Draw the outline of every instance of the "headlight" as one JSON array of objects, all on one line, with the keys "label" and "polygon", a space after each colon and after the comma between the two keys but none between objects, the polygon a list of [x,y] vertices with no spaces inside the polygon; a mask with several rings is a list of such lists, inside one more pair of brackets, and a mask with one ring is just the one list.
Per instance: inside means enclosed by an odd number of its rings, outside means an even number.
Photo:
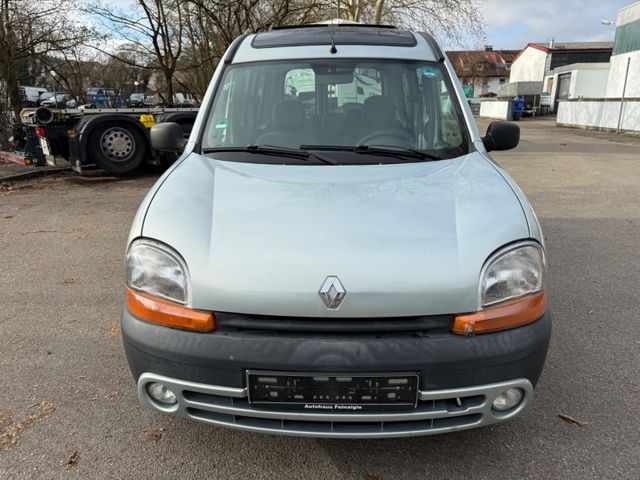
[{"label": "headlight", "polygon": [[544,287],[545,258],[542,247],[532,241],[513,245],[501,250],[489,260],[482,272],[480,286],[480,302],[483,308],[498,303],[542,291]]},{"label": "headlight", "polygon": [[451,331],[458,334],[468,335],[493,332],[521,326],[534,322],[543,316],[546,310],[546,294],[544,290],[545,259],[542,247],[534,242],[528,241],[510,245],[489,258],[481,272],[480,281],[480,299],[481,309],[476,312],[457,314],[452,317]]},{"label": "headlight", "polygon": [[140,291],[154,296],[163,298],[186,306],[190,300],[189,276],[186,264],[178,254],[167,246],[161,243],[146,239],[140,239],[132,242],[126,257],[126,280],[127,286],[134,290]]}]

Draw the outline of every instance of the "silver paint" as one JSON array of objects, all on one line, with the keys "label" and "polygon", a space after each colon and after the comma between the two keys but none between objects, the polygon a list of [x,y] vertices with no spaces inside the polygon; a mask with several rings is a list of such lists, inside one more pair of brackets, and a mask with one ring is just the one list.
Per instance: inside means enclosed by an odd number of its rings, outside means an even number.
[{"label": "silver paint", "polygon": [[[128,241],[143,235],[164,242],[181,252],[191,271],[193,307],[242,313],[315,317],[376,317],[445,314],[478,310],[477,290],[480,272],[487,257],[505,244],[530,238],[542,243],[542,235],[531,206],[513,180],[486,154],[472,116],[448,59],[444,61],[452,80],[471,140],[477,151],[452,160],[407,164],[349,166],[322,166],[266,165],[222,161],[193,152],[206,117],[206,107],[200,110],[184,154],[158,181],[144,200],[134,220]],[[436,58],[423,37],[416,35],[417,47],[341,46],[335,57],[401,58],[427,60]],[[326,46],[252,49],[250,35],[240,46],[232,62],[330,56]],[[330,274],[338,276],[350,290],[339,309],[328,309],[318,294],[318,281]],[[211,103],[215,83],[222,73],[224,62],[220,62],[202,105]]]}]

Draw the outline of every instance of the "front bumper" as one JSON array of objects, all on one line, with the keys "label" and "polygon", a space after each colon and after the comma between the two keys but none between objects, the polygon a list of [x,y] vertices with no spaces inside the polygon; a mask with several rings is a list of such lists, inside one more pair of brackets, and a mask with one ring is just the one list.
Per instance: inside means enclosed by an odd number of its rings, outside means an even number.
[{"label": "front bumper", "polygon": [[[143,406],[209,423],[254,431],[305,436],[336,437],[389,437],[421,435],[471,428],[507,420],[521,413],[531,404],[534,386],[539,378],[546,356],[551,330],[551,320],[548,313],[532,324],[506,331],[467,337],[444,333],[423,336],[412,334],[365,334],[285,333],[246,331],[217,331],[210,333],[196,333],[172,329],[139,320],[124,309],[122,317],[122,330],[125,349],[131,370],[138,383],[139,398]],[[247,369],[282,371],[353,373],[372,373],[417,371],[420,375],[418,407],[406,411],[371,413],[312,413],[251,407],[248,401],[245,382]],[[496,395],[511,387],[521,388],[525,394],[522,403],[508,412],[498,413],[490,408]],[[145,386],[151,381],[161,381],[178,395],[178,404],[171,407],[160,405],[148,397]]]}]

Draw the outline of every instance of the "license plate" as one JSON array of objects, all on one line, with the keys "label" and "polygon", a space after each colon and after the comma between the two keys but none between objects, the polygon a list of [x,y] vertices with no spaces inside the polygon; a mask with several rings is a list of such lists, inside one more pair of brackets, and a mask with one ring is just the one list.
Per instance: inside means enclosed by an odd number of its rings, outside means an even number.
[{"label": "license plate", "polygon": [[250,405],[311,411],[339,411],[389,410],[415,408],[417,401],[419,375],[416,372],[378,375],[360,374],[292,373],[250,370],[246,372]]},{"label": "license plate", "polygon": [[40,140],[39,138],[41,148],[44,155],[47,156],[51,154],[50,151],[49,144],[48,146],[48,141],[44,138],[40,137]]}]

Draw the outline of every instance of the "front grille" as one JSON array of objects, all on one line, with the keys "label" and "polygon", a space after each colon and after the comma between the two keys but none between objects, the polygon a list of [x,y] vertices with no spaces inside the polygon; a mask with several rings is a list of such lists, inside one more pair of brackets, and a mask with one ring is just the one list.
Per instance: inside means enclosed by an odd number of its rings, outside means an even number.
[{"label": "front grille", "polygon": [[[340,411],[325,412],[273,409],[252,406],[248,401],[246,389],[211,386],[181,381],[146,373],[139,378],[138,390],[141,403],[150,408],[207,423],[251,431],[301,436],[358,438],[365,437],[395,437],[434,434],[476,427],[506,420],[521,413],[529,404],[533,395],[533,387],[528,380],[522,379],[495,384],[448,390],[419,391],[417,408],[387,412],[368,411],[364,412]],[[521,388],[525,393],[522,403],[512,411],[498,413],[491,410],[491,404],[496,395],[511,387]],[[151,382],[161,382],[177,394],[179,401],[176,407],[159,406],[147,396],[146,385]]]},{"label": "front grille", "polygon": [[413,334],[424,335],[449,333],[451,315],[445,315],[388,318],[330,318],[284,317],[276,316],[250,315],[216,312],[216,322],[219,330],[251,331],[281,333],[294,332],[298,333],[341,334]]}]

